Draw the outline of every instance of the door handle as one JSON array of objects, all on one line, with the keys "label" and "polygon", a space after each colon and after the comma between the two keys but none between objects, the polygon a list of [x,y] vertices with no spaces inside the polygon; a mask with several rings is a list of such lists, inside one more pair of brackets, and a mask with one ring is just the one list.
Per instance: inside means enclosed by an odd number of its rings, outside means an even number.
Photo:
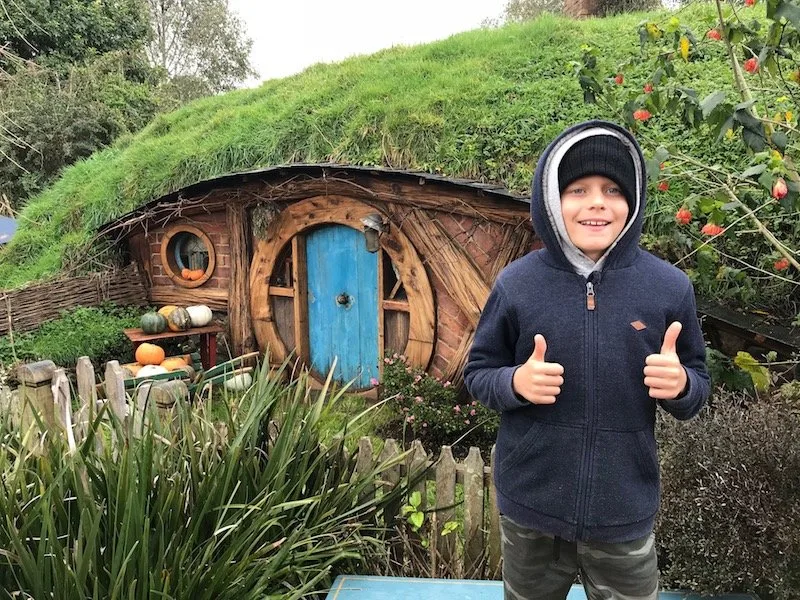
[{"label": "door handle", "polygon": [[336,301],[338,305],[344,306],[348,306],[351,302],[352,299],[347,293],[343,292],[336,297]]}]

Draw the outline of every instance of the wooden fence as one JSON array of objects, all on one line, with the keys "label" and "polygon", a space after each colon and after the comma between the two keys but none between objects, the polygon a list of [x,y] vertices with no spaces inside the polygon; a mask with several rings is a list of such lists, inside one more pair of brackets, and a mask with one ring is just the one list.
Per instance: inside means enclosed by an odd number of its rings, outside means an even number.
[{"label": "wooden fence", "polygon": [[144,306],[147,302],[147,294],[141,278],[134,264],[123,269],[37,284],[14,290],[0,291],[0,335],[6,335],[10,332],[20,333],[34,329],[45,321],[57,318],[63,310],[80,306],[97,306],[107,301],[123,305],[135,305]]},{"label": "wooden fence", "polygon": [[[374,487],[364,493],[372,495],[390,489],[410,474],[424,473],[409,494],[419,491],[420,502],[415,509],[425,513],[424,524],[414,533],[409,526],[400,527],[415,548],[404,547],[400,539],[392,554],[397,572],[403,570],[402,560],[408,565],[410,551],[424,549],[425,556],[414,558],[413,573],[420,574],[420,562],[429,576],[486,579],[500,576],[500,533],[495,491],[491,474],[494,450],[487,465],[477,447],[472,447],[463,462],[456,461],[450,447],[444,445],[435,461],[428,456],[419,440],[414,441],[404,461],[391,460],[401,456],[403,451],[395,440],[388,438],[377,456],[370,438],[362,436],[354,453],[356,473],[371,473],[380,464],[394,464],[379,474]],[[74,410],[70,392],[70,383],[64,370],[47,360],[18,367],[20,386],[21,426],[23,431],[36,430],[33,410],[37,410],[49,436],[56,432],[65,437],[71,450],[84,441],[90,423],[103,403],[108,403],[108,408],[122,422],[131,418],[137,420],[144,417],[141,411],[147,397],[154,398],[149,384],[139,385],[134,398],[128,398],[124,383],[125,376],[117,360],[108,362],[104,375],[105,399],[98,399],[95,371],[88,357],[81,357],[76,366],[78,408]],[[401,525],[408,517],[398,505],[395,510]],[[167,382],[157,391],[170,393],[173,382]],[[155,405],[164,407],[163,396],[155,395]],[[47,435],[40,435],[32,444],[42,444]]]}]

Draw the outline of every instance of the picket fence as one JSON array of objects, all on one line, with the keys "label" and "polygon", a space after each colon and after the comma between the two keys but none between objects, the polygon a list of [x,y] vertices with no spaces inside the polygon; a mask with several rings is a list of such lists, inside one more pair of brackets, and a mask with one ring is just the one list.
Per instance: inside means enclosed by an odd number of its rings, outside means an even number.
[{"label": "picket fence", "polygon": [[[409,493],[419,492],[420,503],[414,508],[426,515],[420,530],[407,534],[416,549],[424,548],[423,560],[416,559],[414,567],[419,572],[420,562],[426,564],[429,577],[493,579],[500,575],[500,533],[495,491],[491,475],[494,449],[487,465],[478,448],[472,447],[463,461],[456,461],[450,447],[444,445],[435,460],[428,456],[419,440],[415,440],[408,451],[403,451],[395,439],[386,439],[380,453],[375,453],[370,437],[362,437],[355,452],[355,469],[358,474],[372,473],[381,464],[394,465],[378,473],[375,485],[364,493],[372,495],[389,490],[408,475],[423,473]],[[108,408],[120,421],[143,416],[136,409],[142,406],[149,391],[147,383],[138,387],[133,399],[126,394],[123,371],[117,361],[109,361],[104,372],[105,399],[98,399],[95,369],[88,357],[81,357],[76,364],[77,398],[73,403],[70,382],[64,369],[58,368],[49,360],[19,366],[21,418],[22,431],[28,431],[36,426],[36,410],[47,432],[34,443],[41,443],[49,435],[63,435],[72,450],[81,444],[101,404],[108,403]],[[391,556],[400,563],[409,559],[403,548],[395,548]],[[394,511],[401,524],[408,516],[400,505]],[[395,460],[405,453],[405,460]]]}]

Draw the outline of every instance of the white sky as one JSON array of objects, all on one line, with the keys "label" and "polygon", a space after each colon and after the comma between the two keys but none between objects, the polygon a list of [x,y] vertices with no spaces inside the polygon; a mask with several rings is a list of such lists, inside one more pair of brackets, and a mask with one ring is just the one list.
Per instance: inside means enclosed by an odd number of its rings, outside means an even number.
[{"label": "white sky", "polygon": [[499,17],[507,0],[359,0],[228,0],[231,11],[236,13],[247,26],[247,33],[253,40],[251,62],[262,80],[291,75],[319,62],[336,62],[354,55],[368,54],[396,45],[412,45],[445,38],[455,33],[478,28],[484,19]]}]

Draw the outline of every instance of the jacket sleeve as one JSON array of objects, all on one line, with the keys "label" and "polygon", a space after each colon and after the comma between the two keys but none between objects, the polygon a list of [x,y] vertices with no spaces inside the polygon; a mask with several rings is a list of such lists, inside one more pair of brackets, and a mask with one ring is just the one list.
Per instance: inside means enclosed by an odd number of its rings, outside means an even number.
[{"label": "jacket sleeve", "polygon": [[683,327],[677,341],[677,351],[681,362],[687,374],[687,384],[688,388],[683,395],[672,400],[664,400],[658,401],[662,408],[680,420],[690,419],[700,411],[708,398],[710,391],[710,378],[707,372],[705,356],[705,344],[696,309],[696,305],[693,287],[689,283],[689,288],[682,302],[678,313],[673,320],[679,320]]},{"label": "jacket sleeve", "polygon": [[464,380],[468,391],[476,399],[489,408],[499,412],[511,410],[527,406],[528,403],[514,392],[512,384],[513,375],[518,366],[515,361],[515,349],[519,332],[516,321],[507,304],[501,284],[497,283],[493,289],[482,312],[477,328],[464,373]]}]

